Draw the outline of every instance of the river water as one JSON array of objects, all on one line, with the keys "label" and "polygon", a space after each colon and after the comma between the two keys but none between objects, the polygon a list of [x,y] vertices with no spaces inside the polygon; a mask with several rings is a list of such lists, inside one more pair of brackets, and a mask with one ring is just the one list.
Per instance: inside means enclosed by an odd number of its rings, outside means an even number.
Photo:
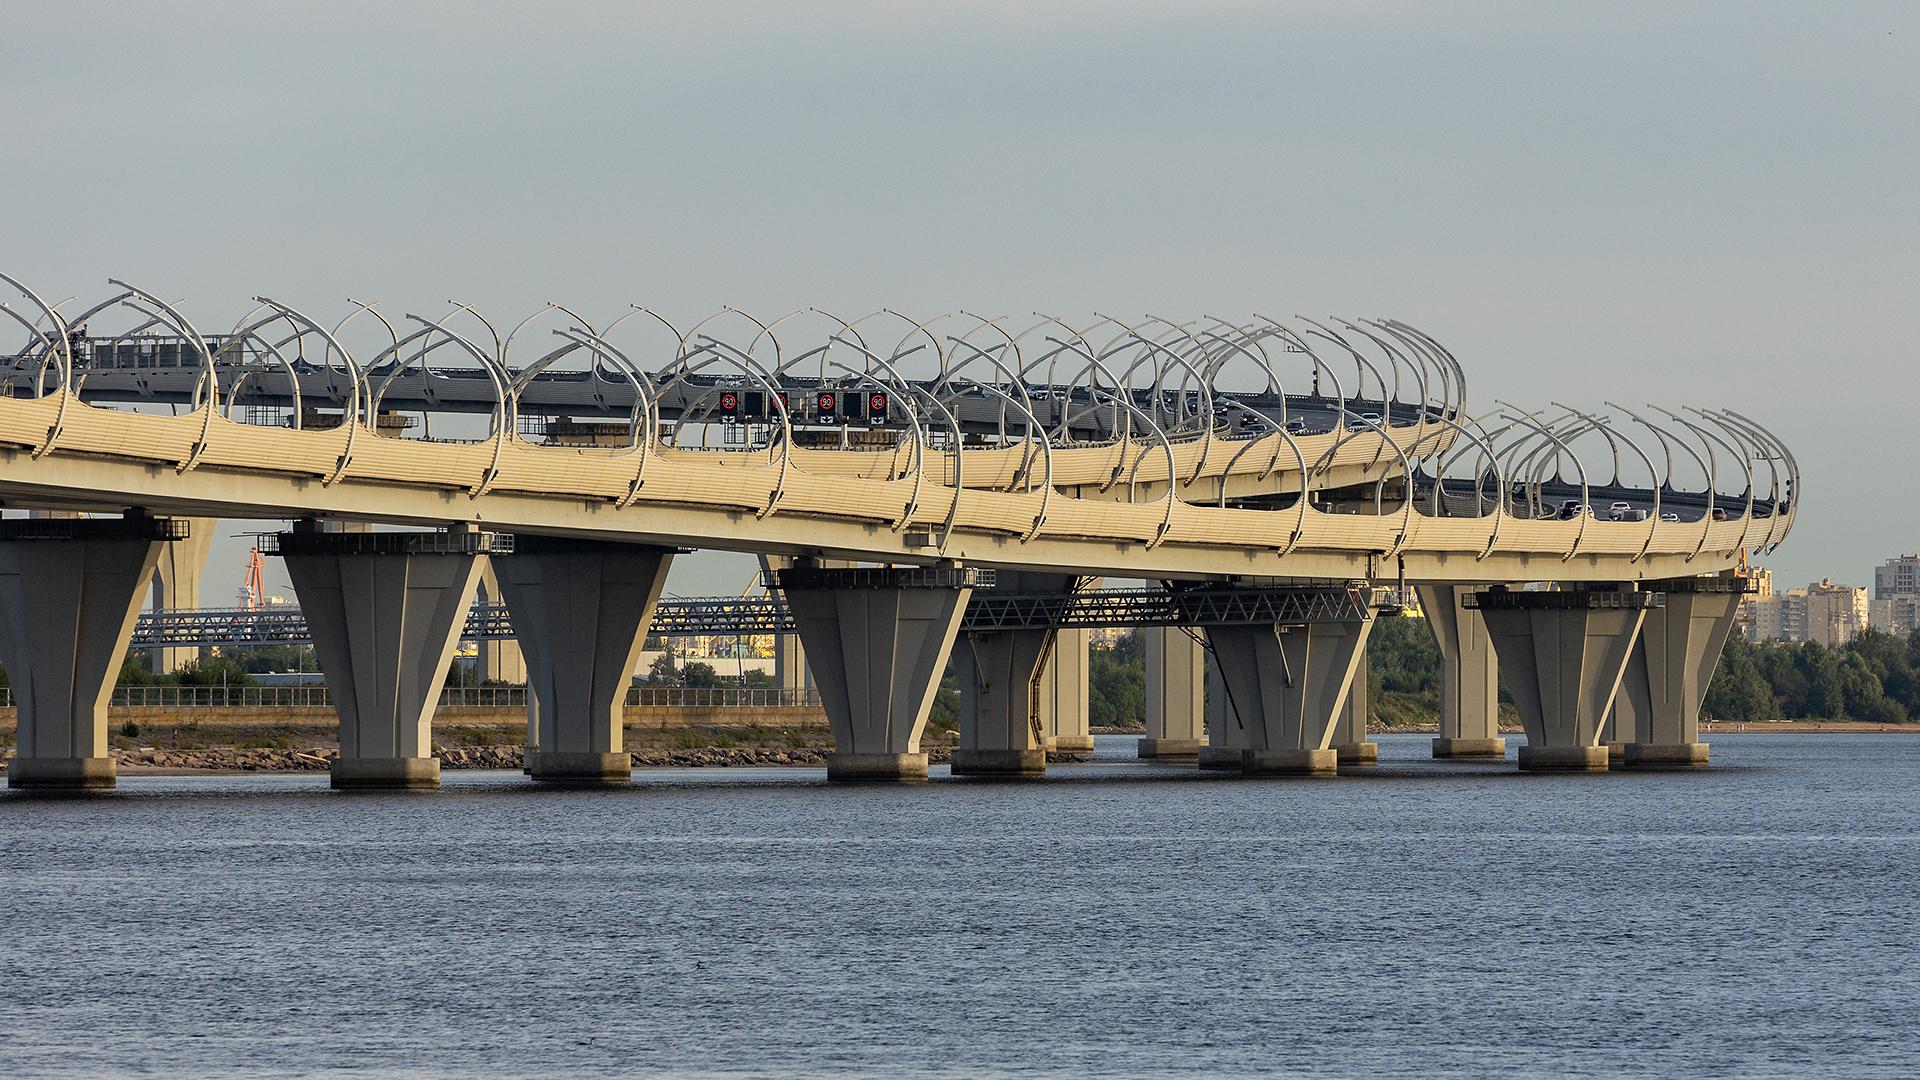
[{"label": "river water", "polygon": [[662,770],[612,791],[538,790],[515,773],[450,773],[437,794],[333,795],[320,775],[125,778],[117,794],[68,802],[0,798],[0,890],[8,936],[0,955],[0,1074],[40,1075],[839,1075],[1792,1076],[1913,1077],[1920,1069],[1920,736],[1720,736],[1711,770],[1696,774],[1519,776],[1510,765],[1432,763],[1423,737],[1384,737],[1381,769],[1332,781],[1248,780],[1131,761],[1131,738],[1101,737],[1098,761],[1018,784],[935,779],[921,786],[827,786],[819,770]]}]

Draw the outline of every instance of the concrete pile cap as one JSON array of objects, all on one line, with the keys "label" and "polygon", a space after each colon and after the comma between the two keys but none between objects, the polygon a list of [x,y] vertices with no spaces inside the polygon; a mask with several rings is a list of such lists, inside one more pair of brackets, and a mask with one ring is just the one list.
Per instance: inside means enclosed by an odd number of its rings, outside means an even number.
[{"label": "concrete pile cap", "polygon": [[0,541],[143,540],[168,542],[187,539],[190,534],[190,522],[185,519],[148,517],[141,514],[115,518],[49,518],[0,520]]},{"label": "concrete pile cap", "polygon": [[992,572],[970,567],[939,566],[927,567],[834,567],[796,566],[774,571],[773,587],[781,589],[893,589],[902,588],[957,589],[992,585],[994,578]]},{"label": "concrete pile cap", "polygon": [[262,535],[262,554],[288,556],[317,555],[458,555],[504,554],[515,550],[511,538],[501,534],[466,530],[461,531],[352,533],[300,531]]},{"label": "concrete pile cap", "polygon": [[1645,609],[1665,607],[1665,593],[1613,588],[1584,588],[1547,591],[1510,590],[1497,586],[1490,590],[1468,593],[1463,599],[1464,606],[1484,610],[1566,610]]}]

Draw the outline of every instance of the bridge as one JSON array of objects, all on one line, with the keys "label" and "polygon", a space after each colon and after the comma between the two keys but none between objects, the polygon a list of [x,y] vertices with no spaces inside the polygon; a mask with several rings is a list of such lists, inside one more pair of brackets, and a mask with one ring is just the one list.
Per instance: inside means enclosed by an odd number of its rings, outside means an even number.
[{"label": "bridge", "polygon": [[[1706,764],[1697,713],[1754,554],[1789,534],[1801,483],[1793,453],[1756,420],[1726,409],[1511,407],[1469,413],[1465,368],[1431,335],[1396,320],[1060,319],[793,312],[770,321],[730,308],[687,327],[641,305],[598,325],[553,304],[508,327],[465,305],[396,322],[365,302],[328,324],[265,296],[225,334],[207,334],[161,296],[117,281],[97,303],[52,302],[2,274],[19,298],[0,308],[25,335],[0,381],[0,502],[29,516],[0,520],[0,658],[19,693],[19,749],[7,773],[12,787],[111,787],[104,706],[151,580],[164,608],[197,608],[191,583],[217,517],[292,520],[269,547],[285,561],[342,723],[336,786],[432,786],[431,710],[477,591],[515,628],[530,690],[529,770],[537,781],[622,782],[632,775],[615,712],[675,553],[704,548],[759,554],[798,642],[834,730],[831,778],[924,777],[919,740],[939,677],[952,659],[964,696],[956,775],[1029,775],[1043,770],[1050,725],[1084,707],[1084,627],[1128,620],[1154,626],[1149,753],[1258,773],[1325,775],[1369,760],[1361,666],[1378,588],[1418,592],[1447,662],[1439,756],[1505,753],[1493,723],[1501,667],[1527,729],[1523,770]],[[1166,583],[1123,599],[1090,586],[1104,576]]]}]

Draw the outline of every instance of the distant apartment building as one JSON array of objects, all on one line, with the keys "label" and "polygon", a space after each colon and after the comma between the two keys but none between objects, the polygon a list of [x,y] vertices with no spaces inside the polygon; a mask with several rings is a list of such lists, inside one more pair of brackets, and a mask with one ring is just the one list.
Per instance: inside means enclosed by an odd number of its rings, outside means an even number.
[{"label": "distant apartment building", "polygon": [[1869,606],[1868,591],[1864,588],[1837,584],[1828,579],[1802,587],[1751,600],[1753,617],[1750,627],[1752,641],[1810,642],[1830,646],[1843,645],[1858,636],[1868,625]]},{"label": "distant apartment building", "polygon": [[1762,567],[1751,567],[1747,573],[1753,590],[1742,597],[1736,612],[1736,631],[1748,642],[1760,641],[1757,631],[1758,602],[1773,597],[1772,571]]},{"label": "distant apartment building", "polygon": [[1911,635],[1920,625],[1920,555],[1908,554],[1888,561],[1876,568],[1872,600],[1869,609],[1869,626],[1901,636]]}]

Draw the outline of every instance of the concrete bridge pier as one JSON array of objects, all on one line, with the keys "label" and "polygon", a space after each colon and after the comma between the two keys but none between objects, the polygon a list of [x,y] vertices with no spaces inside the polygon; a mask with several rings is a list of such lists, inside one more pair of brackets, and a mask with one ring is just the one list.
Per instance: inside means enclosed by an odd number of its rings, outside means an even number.
[{"label": "concrete bridge pier", "polygon": [[1614,736],[1622,745],[1622,768],[1700,768],[1709,764],[1708,745],[1699,739],[1700,710],[1721,654],[1732,632],[1738,606],[1747,584],[1745,579],[1730,576],[1689,578],[1647,584],[1647,588],[1665,593],[1665,606],[1648,610],[1614,705]]},{"label": "concrete bridge pier", "polygon": [[1041,692],[1041,714],[1047,737],[1046,750],[1065,755],[1084,755],[1092,752],[1095,745],[1090,730],[1088,675],[1089,663],[1089,633],[1083,629],[1063,629],[1058,632],[1051,657],[1045,666]]},{"label": "concrete bridge pier", "polygon": [[1499,662],[1479,610],[1465,606],[1469,588],[1451,585],[1424,585],[1415,587],[1423,610],[1442,655],[1442,672],[1440,732],[1431,745],[1434,758],[1504,758],[1507,748],[1498,726]]},{"label": "concrete bridge pier", "polygon": [[1527,741],[1519,751],[1519,768],[1529,771],[1604,771],[1609,767],[1608,752],[1600,739],[1648,608],[1655,602],[1655,594],[1624,588],[1588,588],[1549,592],[1491,590],[1474,595],[1527,732]]},{"label": "concrete bridge pier", "polygon": [[828,568],[802,563],[775,575],[794,619],[835,738],[836,751],[827,758],[829,780],[890,780],[925,779],[929,760],[919,747],[922,734],[973,588],[975,573],[959,567]]},{"label": "concrete bridge pier", "polygon": [[107,707],[129,645],[145,588],[164,547],[187,535],[187,522],[130,515],[121,519],[17,519],[0,521],[0,662],[9,677],[18,710],[16,753],[8,768],[8,787],[55,792],[113,788],[117,769],[108,751]]},{"label": "concrete bridge pier", "polygon": [[534,780],[578,784],[623,783],[631,780],[631,755],[624,750],[624,705],[640,650],[672,560],[672,550],[638,544],[517,535],[512,554],[496,556],[493,561],[527,666],[530,716],[535,732],[526,771]]},{"label": "concrete bridge pier", "polygon": [[[1138,742],[1138,757],[1184,759],[1199,757],[1207,746],[1205,690],[1207,670],[1204,647],[1195,636],[1178,627],[1147,627],[1142,631],[1145,656],[1146,736]],[[1234,768],[1239,766],[1239,754],[1233,756]]]},{"label": "concrete bridge pier", "polygon": [[1221,673],[1229,719],[1237,716],[1249,739],[1242,767],[1249,774],[1327,776],[1337,774],[1338,752],[1331,747],[1335,729],[1364,656],[1365,644],[1374,624],[1371,618],[1289,625],[1263,623],[1209,626],[1208,633]]},{"label": "concrete bridge pier", "polygon": [[[965,632],[952,656],[960,693],[960,741],[950,760],[953,775],[1004,776],[1032,776],[1045,774],[1047,737],[1044,699],[1048,667],[1054,663],[1060,632],[1056,626],[1037,628],[989,629]],[[994,589],[1031,593],[1071,593],[1079,580],[1067,575],[1000,571]]]},{"label": "concrete bridge pier", "polygon": [[1338,764],[1341,768],[1378,765],[1379,745],[1369,740],[1369,707],[1367,666],[1364,647],[1335,727],[1333,742]]},{"label": "concrete bridge pier", "polygon": [[[152,605],[155,610],[200,608],[204,604],[202,585],[208,555],[218,522],[212,518],[189,518],[189,535],[162,547],[152,580]],[[173,673],[208,654],[204,646],[162,647],[148,650],[149,668],[157,674]]]},{"label": "concrete bridge pier", "polygon": [[[477,673],[485,681],[523,685],[527,677],[526,665],[522,649],[517,638],[484,639],[477,643]],[[505,602],[497,571],[490,558],[483,561],[475,600],[485,603],[496,604]]]},{"label": "concrete bridge pier", "polygon": [[313,521],[277,537],[277,550],[284,560],[312,635],[316,656],[329,687],[340,722],[340,754],[331,767],[331,786],[342,789],[432,788],[440,782],[440,763],[431,750],[431,721],[480,576],[480,561],[494,537],[462,528],[447,532],[325,532]]},{"label": "concrete bridge pier", "polygon": [[1251,744],[1247,725],[1228,706],[1229,697],[1222,680],[1219,664],[1211,659],[1204,663],[1204,692],[1205,738],[1196,755],[1198,768],[1213,770],[1239,770],[1243,767],[1246,753]]}]

